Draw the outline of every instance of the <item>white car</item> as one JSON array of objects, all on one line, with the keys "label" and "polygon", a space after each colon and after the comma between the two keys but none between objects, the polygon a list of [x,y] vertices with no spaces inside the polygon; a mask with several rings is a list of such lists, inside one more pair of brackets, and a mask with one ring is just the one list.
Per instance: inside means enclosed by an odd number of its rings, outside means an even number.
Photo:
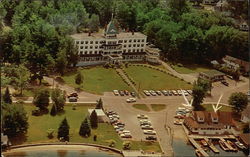
[{"label": "white car", "polygon": [[117,96],[119,95],[119,91],[117,90],[113,90],[114,95]]},{"label": "white car", "polygon": [[143,125],[142,124],[141,129],[150,130],[154,130],[152,126],[150,125]]},{"label": "white car", "polygon": [[145,90],[143,90],[143,91],[146,96],[150,96],[150,95],[149,91]]},{"label": "white car", "polygon": [[148,119],[148,116],[147,115],[139,114],[137,116],[138,119]]},{"label": "white car", "polygon": [[152,135],[156,135],[156,131],[152,130],[143,130],[143,133],[146,134]]},{"label": "white car", "polygon": [[123,130],[123,133],[129,133],[131,132],[127,130]]},{"label": "white car", "polygon": [[125,138],[132,138],[132,136],[130,135],[124,134],[120,134],[120,137]]},{"label": "white car", "polygon": [[136,98],[130,98],[126,99],[126,102],[129,103],[136,102]]},{"label": "white car", "polygon": [[157,96],[157,93],[153,90],[151,90],[149,91],[152,96]]}]

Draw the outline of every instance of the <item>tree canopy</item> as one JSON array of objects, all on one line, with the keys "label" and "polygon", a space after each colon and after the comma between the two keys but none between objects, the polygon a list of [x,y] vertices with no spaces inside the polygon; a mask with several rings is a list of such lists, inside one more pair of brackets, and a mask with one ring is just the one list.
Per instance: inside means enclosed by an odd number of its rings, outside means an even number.
[{"label": "tree canopy", "polygon": [[236,113],[240,113],[246,108],[248,103],[248,99],[247,95],[241,92],[235,92],[234,94],[233,92],[229,98],[228,102],[232,107],[233,105],[233,108]]}]

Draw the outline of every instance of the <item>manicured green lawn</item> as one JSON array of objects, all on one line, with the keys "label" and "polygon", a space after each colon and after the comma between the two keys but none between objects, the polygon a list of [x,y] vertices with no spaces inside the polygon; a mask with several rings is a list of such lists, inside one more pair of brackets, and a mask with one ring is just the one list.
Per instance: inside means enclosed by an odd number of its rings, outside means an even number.
[{"label": "manicured green lawn", "polygon": [[[112,125],[105,123],[99,123],[97,129],[91,129],[91,136],[87,138],[80,137],[78,133],[81,123],[87,115],[87,109],[96,107],[93,105],[77,105],[76,110],[72,110],[72,105],[65,105],[65,113],[61,115],[54,116],[54,117],[49,114],[44,115],[40,116],[32,116],[31,113],[35,108],[32,104],[25,104],[24,107],[28,114],[29,118],[28,117],[29,126],[28,131],[26,135],[26,140],[22,137],[18,137],[11,141],[15,144],[41,143],[46,142],[46,143],[59,142],[57,138],[57,130],[62,120],[66,117],[70,127],[70,142],[77,142],[88,143],[99,144],[108,146],[111,140],[115,140],[115,147],[119,149],[123,149],[122,148],[123,141],[122,140],[115,131]],[[152,143],[137,141],[131,141],[131,150],[141,149],[145,151],[151,151],[160,152],[159,143]],[[55,131],[53,140],[47,137],[47,129],[54,129]],[[93,135],[97,135],[97,141],[93,141]]]},{"label": "manicured green lawn", "polygon": [[166,105],[164,104],[150,104],[152,109],[154,110],[152,111],[160,111],[165,109],[166,107]]},{"label": "manicured green lawn", "polygon": [[133,107],[140,110],[146,111],[150,111],[149,107],[145,104],[134,104]]},{"label": "manicured green lawn", "polygon": [[[103,94],[103,92],[112,91],[116,89],[119,90],[127,90],[132,91],[132,90],[129,86],[125,84],[118,74],[117,74],[115,70],[110,68],[108,69],[106,69],[102,67],[93,67],[95,68],[86,69],[82,69],[81,72],[83,74],[84,80],[81,89],[82,89],[89,92],[97,94]],[[65,82],[66,83],[76,88],[80,86],[76,84],[75,83],[75,77],[76,73],[75,72],[64,76],[63,78]]]},{"label": "manicured green lawn", "polygon": [[212,69],[208,67],[195,64],[186,64],[184,65],[181,67],[180,67],[176,65],[172,65],[172,69],[173,68],[179,73],[186,74],[195,73],[207,71]]},{"label": "manicured green lawn", "polygon": [[[219,106],[224,106],[218,111],[231,112],[232,111],[232,107],[221,105]],[[210,104],[202,104],[202,105],[205,109],[207,111],[214,111],[212,105]],[[215,103],[215,105],[216,105],[216,104]]]},{"label": "manicured green lawn", "polygon": [[154,90],[173,89],[180,89],[178,88],[187,89],[191,89],[192,87],[193,86],[189,84],[184,81],[183,81],[178,78],[176,78],[160,71],[146,67],[138,66],[130,66],[127,68],[125,68],[125,70],[135,81],[137,85],[137,88],[140,88],[140,91],[145,90],[150,90],[150,89]]}]

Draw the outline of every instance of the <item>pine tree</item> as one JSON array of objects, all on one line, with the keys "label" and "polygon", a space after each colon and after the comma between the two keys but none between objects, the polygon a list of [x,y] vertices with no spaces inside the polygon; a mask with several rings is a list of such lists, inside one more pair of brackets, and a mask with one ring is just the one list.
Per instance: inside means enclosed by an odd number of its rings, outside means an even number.
[{"label": "pine tree", "polygon": [[76,76],[75,77],[75,83],[79,85],[83,82],[83,77],[80,71],[78,71]]},{"label": "pine tree", "polygon": [[69,131],[70,127],[69,126],[66,118],[64,118],[64,119],[61,123],[58,129],[58,139],[62,139],[61,138],[66,141],[69,141]]},{"label": "pine tree", "polygon": [[95,110],[93,110],[92,114],[91,112],[90,118],[91,128],[97,128],[98,126],[98,119],[97,114]]},{"label": "pine tree", "polygon": [[56,107],[55,104],[53,104],[51,109],[50,114],[51,116],[55,116],[57,113]]},{"label": "pine tree", "polygon": [[91,135],[91,131],[87,118],[85,118],[85,119],[82,123],[80,127],[79,134],[81,136],[85,137],[89,137]]},{"label": "pine tree", "polygon": [[96,109],[103,109],[103,103],[101,98],[100,98],[96,106]]},{"label": "pine tree", "polygon": [[3,96],[3,101],[8,104],[12,104],[12,100],[9,90],[9,88],[7,87]]}]

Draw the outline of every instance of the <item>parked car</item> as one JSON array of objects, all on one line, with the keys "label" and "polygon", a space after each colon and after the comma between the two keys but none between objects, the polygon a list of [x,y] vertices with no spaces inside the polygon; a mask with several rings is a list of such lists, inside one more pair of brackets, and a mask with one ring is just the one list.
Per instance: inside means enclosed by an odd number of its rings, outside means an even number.
[{"label": "parked car", "polygon": [[146,140],[151,140],[156,141],[158,139],[154,136],[146,136]]},{"label": "parked car", "polygon": [[161,95],[162,94],[161,91],[157,90],[159,91],[156,91],[157,95]]},{"label": "parked car", "polygon": [[156,92],[152,90],[149,91],[152,96],[157,96]]},{"label": "parked car", "polygon": [[160,91],[162,92],[164,96],[168,96],[168,92],[165,90]]},{"label": "parked car", "polygon": [[129,92],[126,90],[124,91],[125,95],[129,95]]},{"label": "parked car", "polygon": [[223,80],[220,82],[226,86],[229,86],[229,83],[224,80]]},{"label": "parked car", "polygon": [[69,102],[77,102],[77,97],[74,97],[72,96],[68,98],[69,100]]},{"label": "parked car", "polygon": [[120,90],[119,93],[122,97],[123,96],[125,95],[124,91]]},{"label": "parked car", "polygon": [[136,98],[130,98],[126,99],[126,102],[129,103],[136,102]]},{"label": "parked car", "polygon": [[113,92],[115,96],[119,96],[119,91],[117,90],[113,90]]},{"label": "parked car", "polygon": [[152,126],[150,125],[143,125],[142,124],[141,129],[145,130],[143,129],[148,130],[154,130]]},{"label": "parked car", "polygon": [[148,116],[147,115],[139,114],[137,116],[138,119],[148,119]]},{"label": "parked car", "polygon": [[150,96],[151,94],[148,92],[150,91],[144,90],[143,91],[146,96]]},{"label": "parked car", "polygon": [[143,133],[146,134],[152,135],[156,135],[156,131],[152,130],[143,130]]},{"label": "parked car", "polygon": [[132,136],[130,135],[124,134],[120,134],[120,137],[125,138],[132,138]]},{"label": "parked car", "polygon": [[167,91],[169,96],[172,96],[173,95],[172,91],[168,90],[170,91]]},{"label": "parked car", "polygon": [[72,94],[68,95],[68,98],[73,97],[78,97],[78,94],[76,93],[70,93]]},{"label": "parked car", "polygon": [[172,91],[173,95],[177,96],[178,95],[177,91],[173,90]]},{"label": "parked car", "polygon": [[136,97],[136,93],[134,92],[129,93],[132,95],[130,96]]}]

